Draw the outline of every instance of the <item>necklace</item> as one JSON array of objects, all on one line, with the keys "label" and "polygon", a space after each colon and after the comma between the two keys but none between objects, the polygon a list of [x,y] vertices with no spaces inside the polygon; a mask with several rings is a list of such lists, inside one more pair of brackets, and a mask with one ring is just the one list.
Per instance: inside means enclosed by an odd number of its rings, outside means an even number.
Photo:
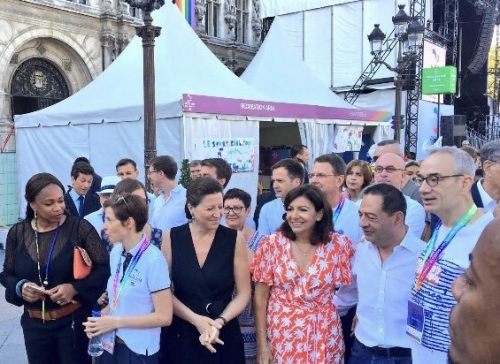
[{"label": "necklace", "polygon": [[[59,232],[60,222],[57,223],[57,227],[53,237],[46,263],[45,278],[42,282],[41,274],[40,261],[39,247],[38,236],[38,231],[37,218],[35,218],[35,242],[37,254],[37,264],[38,274],[40,285],[47,287],[49,283],[48,278],[49,269],[51,258],[55,245],[57,238]],[[41,297],[42,307],[42,319],[45,323],[45,296]]]},{"label": "necklace", "polygon": [[40,259],[39,249],[38,234],[38,227],[36,218],[35,220],[35,242],[37,254],[37,264],[39,280],[41,285],[43,284],[46,288],[49,285],[48,278],[50,264],[52,255],[58,235],[60,226],[59,222],[57,223],[57,227],[52,240],[48,256],[46,262],[45,277],[43,281],[41,276]]},{"label": "necklace", "polygon": [[302,250],[299,246],[298,243],[294,242],[295,244],[295,245],[302,255],[304,258],[311,250],[311,249],[315,248],[315,245],[311,245],[306,251]]}]

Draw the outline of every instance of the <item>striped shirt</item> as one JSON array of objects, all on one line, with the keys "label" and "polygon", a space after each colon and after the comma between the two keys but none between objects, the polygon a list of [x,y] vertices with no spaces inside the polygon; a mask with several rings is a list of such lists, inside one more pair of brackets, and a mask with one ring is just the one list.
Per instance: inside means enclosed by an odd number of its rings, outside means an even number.
[{"label": "striped shirt", "polygon": [[[450,338],[448,330],[449,322],[449,315],[456,302],[451,292],[452,282],[470,266],[469,255],[472,251],[483,229],[493,218],[492,213],[488,213],[472,224],[463,227],[456,235],[428,274],[419,291],[415,289],[416,278],[413,286],[411,300],[424,308],[424,327],[421,345],[413,340],[412,349],[413,364],[447,363],[447,352],[450,345]],[[436,243],[436,249],[452,228],[441,226]],[[418,261],[417,274],[422,270],[422,257]]]}]

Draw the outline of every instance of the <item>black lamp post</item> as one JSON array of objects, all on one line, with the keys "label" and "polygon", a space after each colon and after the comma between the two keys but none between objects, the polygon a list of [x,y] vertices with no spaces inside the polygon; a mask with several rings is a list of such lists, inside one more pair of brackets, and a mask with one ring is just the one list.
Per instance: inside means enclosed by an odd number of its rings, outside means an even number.
[{"label": "black lamp post", "polygon": [[396,88],[395,99],[394,124],[395,130],[395,139],[400,143],[402,121],[401,106],[403,83],[402,77],[405,70],[415,61],[417,47],[421,45],[425,28],[417,19],[410,22],[410,18],[404,10],[405,5],[398,5],[399,10],[396,15],[391,18],[394,25],[394,36],[398,41],[398,46],[397,67],[392,67],[380,58],[383,52],[383,44],[386,36],[379,27],[379,24],[375,24],[375,29],[367,36],[371,46],[371,53],[374,57],[374,63],[384,64],[388,69],[396,74],[394,82]]},{"label": "black lamp post", "polygon": [[143,83],[144,105],[144,154],[145,176],[145,185],[150,186],[147,182],[147,178],[150,161],[156,156],[156,135],[155,80],[154,51],[154,46],[155,38],[160,35],[161,27],[153,26],[151,12],[157,9],[164,5],[164,0],[123,0],[132,7],[141,9],[143,18],[144,25],[136,28],[136,34],[142,38],[143,50]]}]

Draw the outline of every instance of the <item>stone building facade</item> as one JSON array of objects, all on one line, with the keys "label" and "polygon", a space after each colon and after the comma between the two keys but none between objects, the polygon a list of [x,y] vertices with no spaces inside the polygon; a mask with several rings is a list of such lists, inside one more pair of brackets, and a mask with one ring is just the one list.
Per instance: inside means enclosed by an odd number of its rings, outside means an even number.
[{"label": "stone building facade", "polygon": [[[135,27],[142,24],[140,10],[131,8],[123,0],[1,0],[0,13],[0,125],[4,124],[4,132],[0,134],[3,138],[14,115],[34,111],[51,105],[77,92],[101,73],[123,50],[135,34]],[[202,40],[227,67],[237,74],[241,74],[251,61],[260,43],[261,22],[259,15],[259,0],[195,0],[196,30]]]}]

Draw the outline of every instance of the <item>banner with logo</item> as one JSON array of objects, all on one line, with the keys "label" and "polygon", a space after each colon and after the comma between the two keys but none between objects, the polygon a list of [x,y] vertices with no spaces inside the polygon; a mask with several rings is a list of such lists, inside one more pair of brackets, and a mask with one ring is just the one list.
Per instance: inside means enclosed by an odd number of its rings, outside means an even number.
[{"label": "banner with logo", "polygon": [[194,159],[221,158],[228,162],[234,173],[247,172],[251,172],[254,170],[255,148],[253,138],[225,138],[221,139],[196,139],[194,145]]}]

